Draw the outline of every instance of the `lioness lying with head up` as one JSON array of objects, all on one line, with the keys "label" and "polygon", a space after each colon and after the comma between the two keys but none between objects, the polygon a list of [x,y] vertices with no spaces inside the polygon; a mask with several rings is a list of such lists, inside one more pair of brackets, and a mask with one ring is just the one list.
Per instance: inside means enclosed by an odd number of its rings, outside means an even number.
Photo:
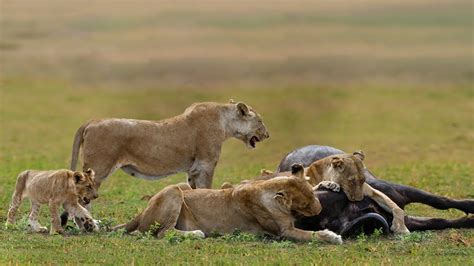
[{"label": "lioness lying with head up", "polygon": [[[350,201],[359,201],[363,200],[364,196],[367,196],[376,202],[386,211],[393,215],[393,220],[391,230],[396,233],[409,233],[404,221],[405,213],[399,206],[383,193],[373,188],[365,182],[365,178],[364,174],[365,168],[362,161],[366,158],[361,150],[352,154],[340,154],[329,156],[314,162],[305,170],[305,174],[310,178],[309,183],[318,188],[323,187],[337,192],[342,190]],[[275,173],[265,170],[260,178],[266,179],[283,174],[289,175],[289,172]]]},{"label": "lioness lying with head up", "polygon": [[[290,176],[277,177],[269,180],[261,180],[225,189],[198,189],[192,190],[188,184],[170,185],[151,198],[147,208],[127,224],[116,226],[115,230],[125,228],[126,232],[154,230],[153,234],[159,237],[169,230],[173,229],[184,234],[192,234],[202,237],[215,233],[226,234],[236,229],[252,233],[264,233],[297,241],[309,241],[314,238],[331,243],[342,244],[340,236],[328,230],[318,231],[304,231],[294,227],[295,216],[313,216],[321,213],[321,206],[319,202],[313,195],[313,189],[304,176],[304,170],[302,166],[297,164],[292,167],[292,171]],[[158,223],[158,228],[154,227]]]},{"label": "lioness lying with head up", "polygon": [[63,233],[58,212],[60,205],[63,205],[64,209],[76,217],[78,226],[83,230],[88,231],[97,231],[98,228],[89,212],[78,203],[85,204],[98,197],[94,182],[94,172],[90,169],[84,172],[76,172],[65,170],[38,171],[34,170],[26,170],[18,175],[15,190],[12,197],[12,201],[8,213],[6,227],[14,223],[17,210],[25,197],[31,199],[31,211],[28,219],[30,229],[35,232],[47,232],[47,228],[39,224],[37,218],[41,204],[48,204],[50,209],[52,222],[50,232],[51,234],[58,233]]}]

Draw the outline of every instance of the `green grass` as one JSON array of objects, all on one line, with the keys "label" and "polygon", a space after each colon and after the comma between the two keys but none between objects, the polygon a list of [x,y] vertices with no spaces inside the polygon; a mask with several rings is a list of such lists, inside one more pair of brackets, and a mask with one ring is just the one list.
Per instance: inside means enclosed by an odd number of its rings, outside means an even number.
[{"label": "green grass", "polygon": [[[130,117],[146,119],[159,119],[179,113],[191,102],[209,100],[222,101],[232,98],[246,101],[262,114],[271,134],[271,138],[259,144],[256,150],[248,151],[240,141],[230,140],[224,144],[222,155],[215,174],[214,187],[225,181],[235,182],[255,176],[261,168],[274,169],[285,153],[296,147],[313,143],[329,144],[349,151],[361,148],[367,152],[367,166],[385,179],[426,189],[435,193],[457,198],[473,198],[472,123],[469,112],[473,98],[470,90],[461,87],[442,90],[419,88],[400,88],[383,91],[373,88],[362,87],[355,89],[305,88],[251,89],[236,91],[223,89],[206,91],[144,90],[111,90],[96,88],[69,87],[67,83],[41,80],[30,81],[11,79],[3,82],[3,103],[2,149],[0,167],[0,223],[4,223],[8,204],[17,173],[27,168],[51,169],[67,167],[72,139],[75,129],[85,120],[95,117]],[[422,259],[427,263],[462,263],[473,258],[472,246],[474,235],[472,230],[448,230],[441,233],[433,232],[427,237],[418,234],[400,239],[395,237],[364,238],[350,241],[340,247],[317,244],[298,244],[266,241],[256,238],[234,238],[224,237],[201,240],[187,240],[177,243],[165,239],[159,240],[138,236],[125,236],[103,232],[96,235],[49,236],[0,229],[0,244],[1,262],[63,263],[72,261],[80,263],[208,263],[311,263],[414,263]],[[124,223],[147,205],[140,199],[143,195],[155,193],[167,185],[186,180],[183,174],[152,182],[133,178],[118,171],[105,182],[93,209],[93,215],[112,224]],[[416,204],[407,208],[408,214],[452,218],[460,217],[464,214],[456,210],[441,211]],[[41,223],[49,225],[48,208],[42,208]],[[29,203],[25,203],[20,210],[20,217],[26,217]],[[362,98],[369,99],[361,104]]]},{"label": "green grass", "polygon": [[[236,139],[225,142],[215,174],[214,187],[219,187],[225,180],[233,183],[256,176],[262,167],[273,171],[287,152],[304,145],[325,144],[349,151],[361,149],[366,153],[366,165],[383,179],[421,188],[442,195],[455,198],[474,198],[474,148],[472,30],[469,1],[442,2],[422,1],[367,1],[363,6],[355,3],[343,5],[321,2],[305,5],[282,3],[270,5],[253,1],[233,3],[215,2],[196,5],[162,3],[152,7],[145,2],[135,1],[133,6],[115,1],[95,3],[88,8],[69,3],[50,2],[40,5],[23,1],[12,1],[1,4],[0,47],[0,222],[3,226],[17,174],[25,169],[68,168],[73,136],[79,125],[92,118],[121,117],[144,119],[160,119],[179,114],[193,102],[210,101],[226,102],[230,99],[247,102],[261,114],[271,134],[270,138],[251,151]],[[139,235],[127,236],[117,233],[82,234],[72,231],[65,237],[26,233],[20,224],[16,230],[0,230],[0,264],[31,263],[149,264],[153,263],[196,264],[450,264],[474,265],[474,230],[447,230],[440,232],[416,233],[403,237],[358,237],[341,246],[324,245],[317,243],[299,244],[240,234],[209,238],[204,240],[184,239],[171,235],[159,240]],[[154,182],[132,178],[118,171],[104,183],[93,209],[93,216],[113,225],[127,221],[147,205],[140,198],[144,195],[154,194],[167,185],[185,181],[185,176],[180,174]],[[465,215],[457,210],[440,211],[416,203],[407,207],[407,214],[453,219]],[[39,221],[49,226],[48,209],[44,207]],[[26,201],[20,210],[19,217],[26,217],[30,205]]]}]

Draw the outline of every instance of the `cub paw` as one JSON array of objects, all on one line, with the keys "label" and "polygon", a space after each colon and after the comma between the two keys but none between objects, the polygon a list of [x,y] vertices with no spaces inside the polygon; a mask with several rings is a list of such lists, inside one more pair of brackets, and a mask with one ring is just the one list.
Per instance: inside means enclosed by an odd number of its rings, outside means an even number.
[{"label": "cub paw", "polygon": [[[90,232],[95,232],[99,231],[98,223],[96,223],[93,219],[85,218],[83,222],[83,224],[85,231]],[[81,222],[82,220],[84,218],[81,218]]]},{"label": "cub paw", "polygon": [[15,225],[13,223],[7,222],[6,222],[4,226],[5,230],[10,230],[15,228]]},{"label": "cub paw", "polygon": [[64,231],[61,227],[60,230],[58,227],[57,229],[51,228],[50,232],[48,233],[51,235],[60,235],[64,234]]},{"label": "cub paw", "polygon": [[38,223],[33,221],[30,221],[28,224],[28,230],[32,232],[39,233],[46,233],[48,232],[48,228],[44,226],[42,226]]}]

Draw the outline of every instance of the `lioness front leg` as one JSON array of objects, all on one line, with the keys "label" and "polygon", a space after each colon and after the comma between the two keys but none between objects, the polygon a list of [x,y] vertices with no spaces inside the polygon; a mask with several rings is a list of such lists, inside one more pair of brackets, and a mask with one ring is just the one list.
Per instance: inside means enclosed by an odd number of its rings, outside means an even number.
[{"label": "lioness front leg", "polygon": [[215,167],[217,162],[198,160],[196,160],[193,165],[188,172],[188,183],[193,189],[198,188],[212,188],[212,181]]},{"label": "lioness front leg", "polygon": [[315,238],[322,241],[333,244],[342,244],[342,237],[339,235],[329,230],[315,231],[307,231],[295,228],[291,229],[289,229],[284,231],[281,235],[285,237],[295,241],[308,242],[312,240]]},{"label": "lioness front leg", "polygon": [[317,189],[321,188],[325,188],[335,192],[339,192],[340,190],[340,185],[338,183],[331,181],[322,181],[317,185]]},{"label": "lioness front leg", "polygon": [[369,196],[372,199],[377,202],[377,204],[387,211],[393,214],[393,218],[391,230],[396,233],[405,234],[410,232],[405,224],[405,212],[394,202],[390,198],[380,191],[373,188],[369,185],[365,183],[363,188],[365,196]]}]

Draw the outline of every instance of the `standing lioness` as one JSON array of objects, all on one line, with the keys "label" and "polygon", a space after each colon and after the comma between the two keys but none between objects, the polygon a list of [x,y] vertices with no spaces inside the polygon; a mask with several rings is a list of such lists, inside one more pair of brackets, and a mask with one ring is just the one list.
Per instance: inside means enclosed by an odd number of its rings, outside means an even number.
[{"label": "standing lioness", "polygon": [[133,176],[149,179],[157,179],[180,172],[186,172],[188,176],[188,182],[192,188],[210,188],[212,184],[213,173],[220,155],[222,143],[231,136],[244,141],[249,148],[255,148],[256,143],[269,137],[268,132],[259,114],[242,102],[236,103],[232,101],[228,104],[208,103],[196,103],[187,108],[183,114],[167,119],[159,121],[136,120],[130,119],[106,119],[90,121],[79,128],[75,136],[72,153],[71,168],[75,170],[81,145],[83,152],[83,169],[92,168],[96,173],[96,187],[100,186],[101,182],[118,168]]}]

